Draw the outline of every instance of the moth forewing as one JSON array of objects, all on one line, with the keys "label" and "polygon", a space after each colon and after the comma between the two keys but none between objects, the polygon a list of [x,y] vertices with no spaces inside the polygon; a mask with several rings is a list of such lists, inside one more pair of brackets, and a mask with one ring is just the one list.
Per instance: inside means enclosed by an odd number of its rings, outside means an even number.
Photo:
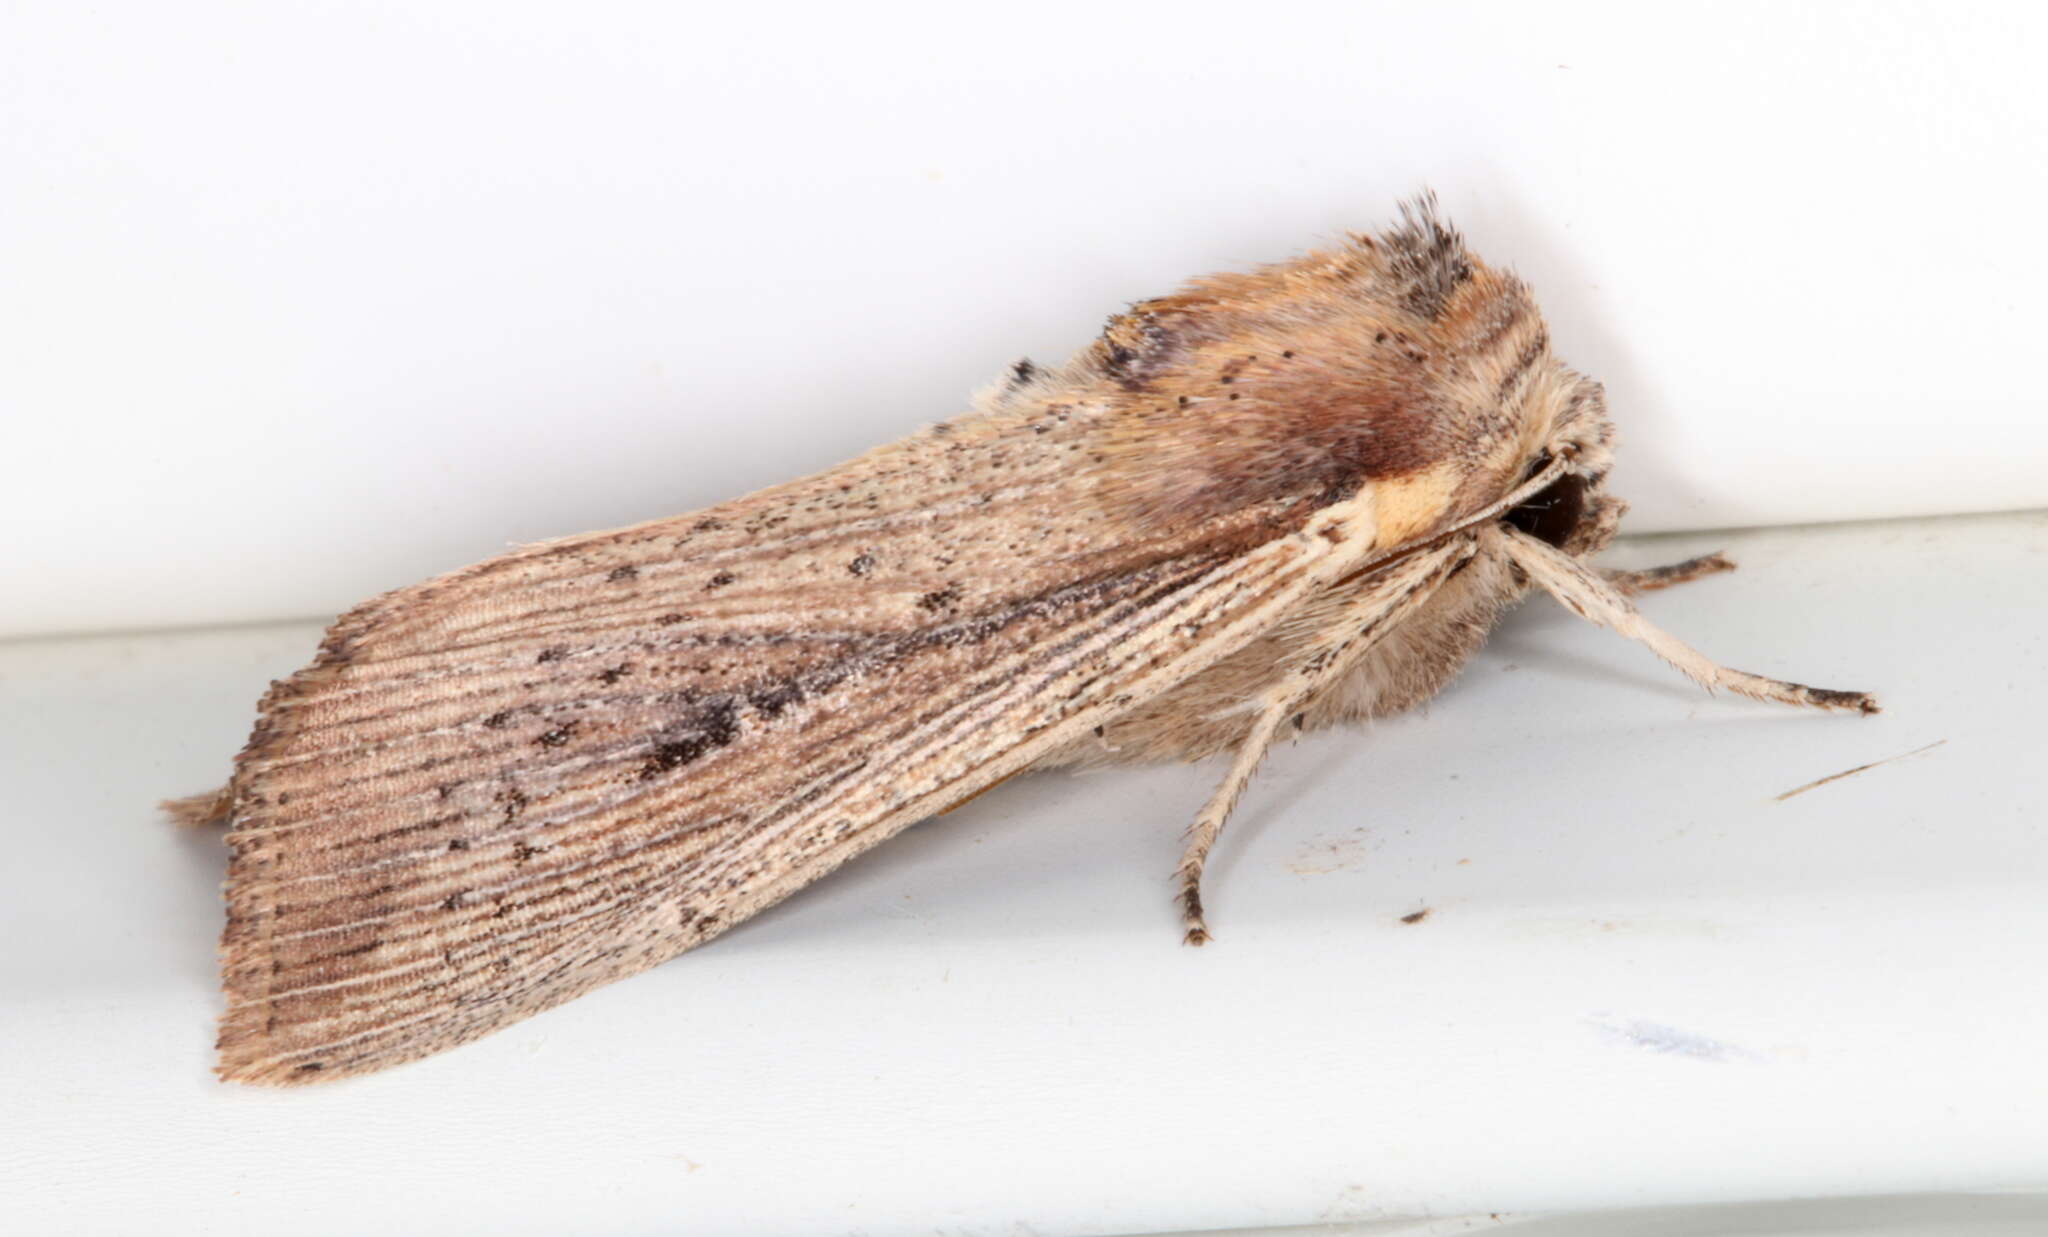
[{"label": "moth forewing", "polygon": [[[416,605],[440,611],[431,622],[400,597],[382,609],[408,631],[502,629],[504,636],[457,641],[446,654],[379,656],[375,626],[354,637],[358,657],[320,664],[267,714],[236,778],[222,1072],[239,1081],[307,1081],[380,1067],[462,1042],[699,944],[920,818],[1022,768],[1227,653],[1371,552],[1370,494],[1318,511],[1313,528],[1246,545],[1198,526],[1166,557],[1158,549],[1122,572],[1023,593],[960,615],[932,588],[879,615],[910,618],[850,643],[761,626],[761,611],[786,612],[823,557],[876,590],[894,592],[885,564],[932,553],[928,538],[858,513],[843,534],[811,525],[750,555],[717,550],[694,573],[669,571],[677,527],[775,526],[787,496],[570,551],[582,576],[620,588],[572,603],[592,641],[571,640],[541,613],[529,627],[500,612],[517,599],[572,594],[527,569],[482,573],[505,593],[457,580],[428,587]],[[751,651],[810,645],[775,668],[705,689],[695,658],[724,639]],[[701,595],[753,580],[757,598],[721,627]],[[1049,514],[1000,518],[981,504],[981,520],[1059,537]],[[679,590],[699,609],[695,619],[662,625]],[[662,681],[663,691],[624,691],[635,674]],[[644,631],[614,620],[646,614]]]}]

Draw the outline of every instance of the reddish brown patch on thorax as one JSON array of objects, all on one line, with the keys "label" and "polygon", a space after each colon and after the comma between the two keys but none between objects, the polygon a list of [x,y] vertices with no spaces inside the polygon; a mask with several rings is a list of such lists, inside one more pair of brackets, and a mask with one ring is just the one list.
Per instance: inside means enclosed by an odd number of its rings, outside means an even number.
[{"label": "reddish brown patch on thorax", "polygon": [[1106,491],[1115,514],[1138,521],[1208,519],[1232,509],[1271,503],[1295,504],[1306,511],[1350,495],[1363,484],[1416,473],[1439,461],[1458,441],[1436,378],[1444,351],[1425,326],[1381,305],[1301,298],[1297,287],[1280,303],[1188,295],[1144,304],[1112,323],[1097,351],[1110,380],[1101,395],[1114,406]]}]

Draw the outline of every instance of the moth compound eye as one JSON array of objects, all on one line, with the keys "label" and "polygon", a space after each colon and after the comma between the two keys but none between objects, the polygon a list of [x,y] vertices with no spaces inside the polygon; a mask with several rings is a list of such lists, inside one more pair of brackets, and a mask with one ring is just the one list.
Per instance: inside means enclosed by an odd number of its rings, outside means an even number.
[{"label": "moth compound eye", "polygon": [[1587,510],[1588,481],[1578,474],[1568,473],[1501,518],[1512,526],[1555,547],[1564,548],[1584,518]]}]

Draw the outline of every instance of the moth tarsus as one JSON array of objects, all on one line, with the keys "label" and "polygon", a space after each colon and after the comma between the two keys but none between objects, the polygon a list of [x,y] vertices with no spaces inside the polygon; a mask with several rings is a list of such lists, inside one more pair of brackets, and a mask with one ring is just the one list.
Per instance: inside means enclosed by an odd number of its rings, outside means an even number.
[{"label": "moth tarsus", "polygon": [[1613,438],[1601,387],[1561,364],[1526,287],[1470,254],[1426,198],[1407,204],[1396,228],[1274,266],[1208,278],[1113,317],[1098,341],[1061,367],[1020,363],[968,413],[821,473],[690,515],[532,546],[364,604],[335,623],[308,668],[271,688],[227,790],[173,806],[181,820],[224,815],[230,848],[219,1073],[232,1081],[303,1084],[372,1071],[468,1041],[701,944],[903,829],[1031,768],[1233,753],[1229,772],[1191,828],[1176,876],[1184,940],[1207,941],[1201,873],[1226,820],[1275,735],[1399,712],[1431,697],[1475,651],[1498,615],[1532,587],[1652,648],[1700,682],[1789,704],[1870,711],[1870,700],[1720,668],[1640,617],[1626,596],[1727,568],[1715,555],[1647,572],[1601,573],[1585,563],[1613,537],[1624,506],[1605,491]]},{"label": "moth tarsus", "polygon": [[1620,592],[1629,596],[1665,589],[1710,575],[1735,570],[1738,565],[1723,554],[1716,552],[1661,567],[1639,570],[1604,570],[1600,573]]}]

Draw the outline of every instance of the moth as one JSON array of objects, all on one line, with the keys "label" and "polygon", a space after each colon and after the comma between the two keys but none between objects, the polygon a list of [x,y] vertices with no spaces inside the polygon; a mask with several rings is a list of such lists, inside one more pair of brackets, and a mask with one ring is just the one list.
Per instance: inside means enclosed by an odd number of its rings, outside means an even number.
[{"label": "moth", "polygon": [[1201,871],[1227,817],[1275,736],[1399,712],[1431,697],[1475,652],[1502,611],[1537,587],[1580,616],[1645,644],[1706,688],[1817,709],[1875,712],[1870,696],[1804,686],[1721,667],[1640,617],[1628,596],[1728,567],[1718,555],[1635,574],[1587,565],[1614,535],[1625,505],[1606,491],[1614,438],[1601,386],[1562,364],[1524,283],[1474,257],[1424,196],[1387,229],[1276,265],[1203,279],[1112,317],[1097,341],[1059,368],[1020,362],[967,413],[815,475],[688,515],[530,546],[364,603],[335,622],[309,666],[270,688],[225,790],[168,805],[185,820],[225,819],[230,850],[218,1073],[234,1082],[301,1083],[373,1071],[461,1044],[700,945],[899,832],[1027,769],[1234,754],[1220,786],[1192,825],[1176,878],[1185,941],[1206,941]]}]

